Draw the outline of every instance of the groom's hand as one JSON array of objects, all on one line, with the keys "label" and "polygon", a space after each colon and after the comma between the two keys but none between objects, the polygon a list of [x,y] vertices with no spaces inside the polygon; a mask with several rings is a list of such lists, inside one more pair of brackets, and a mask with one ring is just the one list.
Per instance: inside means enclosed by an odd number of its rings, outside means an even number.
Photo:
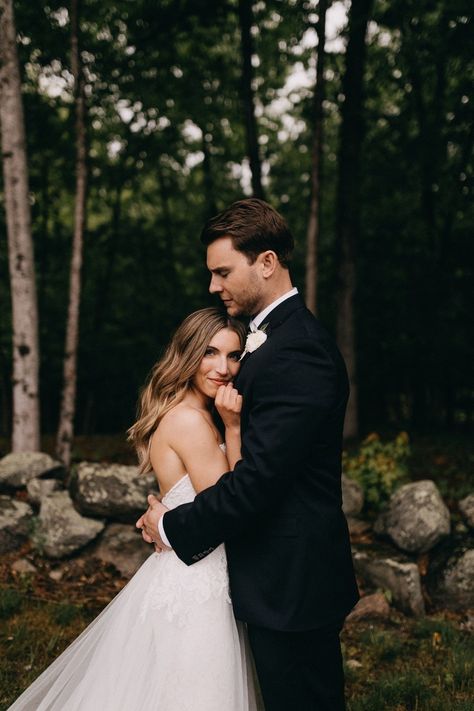
[{"label": "groom's hand", "polygon": [[158,523],[161,518],[168,510],[154,495],[149,495],[147,498],[149,506],[148,510],[140,517],[136,523],[136,527],[142,529],[142,538],[148,543],[153,543],[157,552],[170,549],[161,539],[158,528]]}]

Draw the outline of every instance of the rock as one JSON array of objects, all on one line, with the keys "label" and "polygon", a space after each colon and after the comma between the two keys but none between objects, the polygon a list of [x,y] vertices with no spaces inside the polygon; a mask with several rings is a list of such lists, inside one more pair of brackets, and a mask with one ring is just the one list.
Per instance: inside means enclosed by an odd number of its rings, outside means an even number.
[{"label": "rock", "polygon": [[459,509],[461,512],[466,523],[470,528],[474,528],[474,493],[469,495],[463,499],[459,501]]},{"label": "rock", "polygon": [[43,498],[49,495],[54,491],[61,489],[61,483],[56,479],[44,479],[34,478],[27,482],[26,487],[28,495],[28,501],[32,504],[39,506]]},{"label": "rock", "polygon": [[154,475],[139,475],[136,467],[115,464],[105,465],[97,463],[82,462],[77,467],[73,475],[71,486],[71,492],[78,509],[84,514],[109,518],[128,523],[133,523],[147,508],[147,494],[156,492],[157,484]]},{"label": "rock", "polygon": [[26,575],[36,573],[37,571],[36,567],[25,558],[20,558],[11,565],[11,570],[22,575]]},{"label": "rock", "polygon": [[153,547],[143,541],[141,533],[131,525],[121,524],[112,524],[107,527],[93,555],[103,562],[113,564],[116,569],[125,577],[130,578],[140,566],[154,551]]},{"label": "rock", "polygon": [[58,474],[62,472],[63,468],[60,462],[56,461],[46,453],[36,452],[22,452],[18,453],[11,453],[0,459],[0,488],[7,491],[25,486],[30,479],[43,476],[54,472]]},{"label": "rock", "polygon": [[390,615],[390,607],[388,601],[383,593],[378,592],[373,594],[367,595],[361,598],[355,607],[345,620],[349,622],[356,622],[361,620],[374,619],[388,619]]},{"label": "rock", "polygon": [[357,482],[342,474],[342,490],[343,510],[346,517],[353,517],[358,515],[362,510],[364,503],[364,494],[361,486]]},{"label": "rock", "polygon": [[468,612],[467,611],[466,617],[460,624],[460,629],[464,630],[472,634],[474,634],[474,613]]},{"label": "rock", "polygon": [[50,496],[43,498],[38,519],[38,525],[34,535],[34,543],[36,548],[51,558],[61,558],[75,552],[96,538],[105,526],[103,522],[84,517],[77,512],[67,491],[53,492]]},{"label": "rock", "polygon": [[388,555],[368,549],[353,551],[353,557],[356,573],[367,583],[375,587],[388,590],[392,593],[393,604],[407,614],[418,616],[424,615],[425,609],[421,586],[420,575],[417,565],[396,554]]},{"label": "rock", "polygon": [[350,535],[354,537],[360,536],[370,531],[371,527],[371,523],[357,518],[348,517],[347,520]]},{"label": "rock", "polygon": [[346,663],[347,668],[351,670],[356,670],[362,668],[362,663],[357,660],[353,659],[349,659]]},{"label": "rock", "polygon": [[427,586],[433,601],[440,606],[455,610],[461,610],[474,607],[474,536],[463,537],[457,536],[448,540],[438,549],[433,557],[428,571]]},{"label": "rock", "polygon": [[407,484],[401,487],[391,496],[387,510],[377,523],[376,529],[377,533],[383,528],[385,532],[400,549],[412,553],[421,553],[426,552],[435,546],[439,541],[450,533],[450,514],[435,484],[430,479]]},{"label": "rock", "polygon": [[26,503],[15,500],[8,496],[0,495],[0,554],[19,548],[27,539],[31,529],[31,525],[33,514],[31,507]]}]

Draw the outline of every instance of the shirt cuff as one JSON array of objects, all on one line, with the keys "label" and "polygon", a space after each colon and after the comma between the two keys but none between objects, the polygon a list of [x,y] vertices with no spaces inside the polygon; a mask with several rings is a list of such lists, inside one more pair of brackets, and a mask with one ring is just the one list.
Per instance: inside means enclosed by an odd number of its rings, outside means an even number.
[{"label": "shirt cuff", "polygon": [[161,539],[164,544],[170,548],[172,548],[172,547],[166,535],[164,528],[163,521],[164,515],[159,519],[158,526],[158,531]]}]

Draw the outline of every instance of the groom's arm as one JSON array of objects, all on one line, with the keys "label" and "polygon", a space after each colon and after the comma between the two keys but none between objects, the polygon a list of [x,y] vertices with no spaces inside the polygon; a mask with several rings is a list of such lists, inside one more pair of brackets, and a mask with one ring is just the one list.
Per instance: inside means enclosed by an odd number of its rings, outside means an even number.
[{"label": "groom's arm", "polygon": [[298,474],[298,468],[314,442],[315,435],[339,405],[344,407],[347,393],[340,383],[341,372],[329,353],[320,345],[309,339],[288,344],[273,355],[271,363],[256,376],[253,389],[252,406],[246,431],[242,444],[242,458],[233,471],[223,475],[216,484],[197,495],[193,503],[180,506],[166,513],[162,521],[165,533],[177,555],[187,564],[192,564],[206,555],[222,542],[240,534],[262,513],[274,507],[285,494],[285,489]]}]

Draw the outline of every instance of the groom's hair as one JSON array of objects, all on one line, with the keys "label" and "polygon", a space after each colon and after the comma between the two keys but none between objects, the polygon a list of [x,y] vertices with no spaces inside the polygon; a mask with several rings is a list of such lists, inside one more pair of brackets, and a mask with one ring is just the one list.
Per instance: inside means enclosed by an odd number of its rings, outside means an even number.
[{"label": "groom's hair", "polygon": [[231,237],[234,249],[246,255],[250,265],[254,262],[259,254],[267,250],[271,250],[275,252],[280,263],[284,268],[288,268],[294,246],[294,240],[285,220],[277,211],[264,201],[256,198],[249,198],[238,201],[208,221],[203,228],[200,238],[202,243],[207,246],[222,237]]}]

